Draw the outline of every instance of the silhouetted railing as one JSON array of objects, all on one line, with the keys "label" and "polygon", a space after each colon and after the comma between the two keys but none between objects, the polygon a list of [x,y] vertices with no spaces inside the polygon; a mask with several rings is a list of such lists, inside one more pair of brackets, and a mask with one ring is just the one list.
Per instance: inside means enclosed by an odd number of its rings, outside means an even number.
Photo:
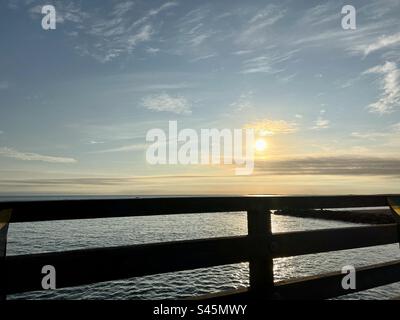
[{"label": "silhouetted railing", "polygon": [[5,293],[10,294],[36,290],[41,290],[42,269],[43,265],[53,265],[57,273],[57,288],[76,286],[141,276],[244,262],[249,262],[250,287],[239,290],[199,297],[215,299],[222,298],[311,299],[330,298],[400,281],[400,260],[357,269],[357,289],[344,290],[341,285],[343,275],[340,271],[314,276],[278,282],[274,282],[273,269],[273,258],[277,258],[397,243],[396,225],[369,226],[294,232],[272,233],[270,210],[283,209],[302,209],[376,207],[387,206],[386,196],[274,196],[270,197],[244,196],[242,197],[194,197],[68,200],[16,202],[0,202],[0,209],[12,209],[11,223],[55,220],[86,219],[213,212],[228,212],[247,211],[248,235],[216,238],[77,250],[49,253],[8,256],[5,260]]}]

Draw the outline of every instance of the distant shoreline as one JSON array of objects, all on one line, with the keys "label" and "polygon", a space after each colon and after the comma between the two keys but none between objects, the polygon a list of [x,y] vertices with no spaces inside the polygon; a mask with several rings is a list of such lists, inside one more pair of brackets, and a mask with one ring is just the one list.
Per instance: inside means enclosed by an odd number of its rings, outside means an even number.
[{"label": "distant shoreline", "polygon": [[277,215],[298,217],[319,219],[326,220],[347,222],[369,224],[385,224],[396,223],[389,209],[378,209],[356,210],[342,210],[338,211],[328,210],[323,209],[321,210],[304,209],[294,210],[287,209],[283,210],[278,210],[273,213]]}]

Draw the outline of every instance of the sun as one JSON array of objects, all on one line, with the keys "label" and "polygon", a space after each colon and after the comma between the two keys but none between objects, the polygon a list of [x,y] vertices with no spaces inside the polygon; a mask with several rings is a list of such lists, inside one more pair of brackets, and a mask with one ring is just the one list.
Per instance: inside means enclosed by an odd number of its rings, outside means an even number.
[{"label": "sun", "polygon": [[268,145],[266,141],[263,139],[257,139],[255,143],[255,147],[256,151],[261,152],[267,149]]}]

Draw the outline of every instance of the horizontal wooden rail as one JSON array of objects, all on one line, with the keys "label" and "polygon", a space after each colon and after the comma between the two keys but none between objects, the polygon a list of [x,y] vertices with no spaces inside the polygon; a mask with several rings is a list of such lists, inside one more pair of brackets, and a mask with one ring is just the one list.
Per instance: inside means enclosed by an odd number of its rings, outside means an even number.
[{"label": "horizontal wooden rail", "polygon": [[0,210],[6,208],[13,208],[11,222],[27,222],[51,220],[89,219],[132,216],[178,214],[189,213],[220,212],[226,212],[256,210],[294,209],[299,208],[305,209],[320,208],[378,207],[387,205],[386,195],[366,196],[358,196],[251,196],[229,197],[182,197],[148,198],[100,199],[64,200],[36,201],[0,202]]},{"label": "horizontal wooden rail", "polygon": [[38,290],[42,290],[41,283],[42,275],[41,270],[44,265],[52,265],[56,268],[57,276],[57,288],[76,286],[101,282],[148,275],[228,264],[238,263],[248,261],[252,250],[246,236],[238,236],[238,237],[220,238],[201,240],[178,241],[161,243],[77,250],[28,255],[8,256],[5,261],[7,276],[6,290],[7,294]]},{"label": "horizontal wooden rail", "polygon": [[400,281],[400,260],[356,268],[356,289],[350,289],[346,290],[340,285],[344,275],[339,271],[326,274],[307,277],[279,282],[275,284],[275,288],[276,298],[283,299],[328,299],[377,287]]},{"label": "horizontal wooden rail", "polygon": [[248,235],[232,237],[181,241],[91,249],[13,256],[8,256],[1,262],[7,274],[5,290],[8,294],[37,290],[41,290],[42,267],[46,265],[55,266],[57,275],[57,288],[69,287],[149,275],[244,262],[249,262],[249,272],[250,286],[249,290],[234,291],[229,297],[239,297],[285,299],[299,299],[329,298],[378,286],[400,281],[400,260],[387,263],[359,268],[357,272],[357,289],[345,291],[341,286],[342,273],[338,272],[274,283],[273,278],[273,258],[277,258],[389,244],[397,241],[397,225],[385,225],[278,233],[271,234],[270,210],[283,209],[309,209],[365,207],[378,207],[387,206],[387,195],[376,195],[374,196],[251,196],[229,197],[180,197],[68,200],[0,202],[0,209],[12,209],[11,223],[53,220],[85,219],[212,212],[247,212],[248,228]]},{"label": "horizontal wooden rail", "polygon": [[[55,266],[57,271],[57,287],[60,288],[155,274],[244,262],[261,249],[252,245],[248,236],[237,236],[221,238],[179,241],[92,249],[86,249],[39,254],[12,256],[6,258],[8,276],[7,293],[15,293],[36,290],[40,290],[41,268],[49,264]],[[331,251],[388,244],[397,242],[396,225],[374,226],[278,233],[272,236],[272,256],[275,258]],[[268,253],[268,248],[264,247],[265,253]]]},{"label": "horizontal wooden rail", "polygon": [[273,236],[273,241],[272,246],[274,258],[294,256],[341,250],[351,249],[389,244],[397,242],[397,228],[396,224],[383,225],[356,227],[341,228],[323,229],[306,231],[275,233]]},{"label": "horizontal wooden rail", "polygon": [[[356,268],[356,289],[344,289],[341,284],[344,275],[339,271],[312,276],[286,280],[275,283],[274,288],[274,293],[272,298],[276,300],[311,300],[328,299],[337,297],[366,290],[400,281],[400,260],[393,261]],[[218,293],[198,296],[193,298],[195,300],[207,300],[218,301],[222,300],[237,301],[242,301],[246,299],[251,299],[252,297],[248,288],[239,288],[239,289]]]}]

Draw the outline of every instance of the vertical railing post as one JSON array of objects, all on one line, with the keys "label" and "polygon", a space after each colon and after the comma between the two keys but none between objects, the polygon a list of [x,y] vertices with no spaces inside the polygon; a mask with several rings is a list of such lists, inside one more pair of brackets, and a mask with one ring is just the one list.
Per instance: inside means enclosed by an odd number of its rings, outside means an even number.
[{"label": "vertical railing post", "polygon": [[5,275],[6,271],[5,264],[5,257],[2,257],[0,256],[0,295],[0,302],[6,300],[6,280]]},{"label": "vertical railing post", "polygon": [[271,215],[269,210],[257,209],[251,209],[247,211],[248,233],[251,254],[249,264],[250,290],[253,297],[263,299],[268,299],[272,298],[274,281],[273,272],[273,260],[271,250],[271,241],[272,237],[271,222]]},{"label": "vertical railing post", "polygon": [[0,301],[6,300],[6,271],[5,260],[6,256],[7,240],[8,227],[11,216],[12,209],[8,209],[6,210],[0,210]]}]

